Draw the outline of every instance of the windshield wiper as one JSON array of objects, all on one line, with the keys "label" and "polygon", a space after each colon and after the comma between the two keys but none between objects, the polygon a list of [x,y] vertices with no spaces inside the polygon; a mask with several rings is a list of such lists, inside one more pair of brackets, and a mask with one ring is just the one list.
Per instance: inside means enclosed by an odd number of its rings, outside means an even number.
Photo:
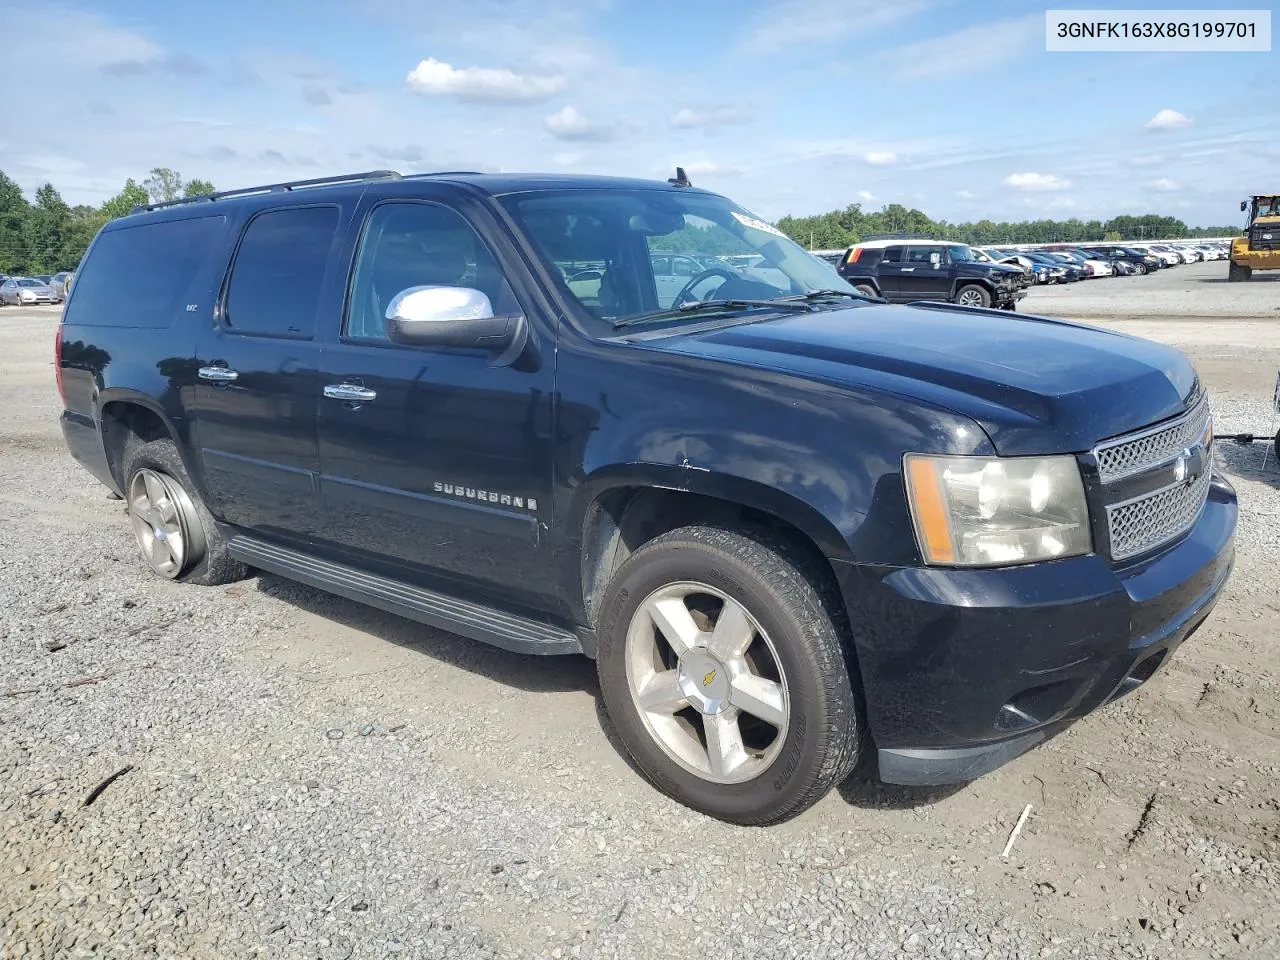
[{"label": "windshield wiper", "polygon": [[673,309],[623,318],[613,321],[613,327],[618,328],[664,319],[702,312],[761,308],[772,309],[788,309],[807,312],[814,309],[809,303],[797,298],[781,298],[777,299],[716,299],[704,301],[691,301]]},{"label": "windshield wiper", "polygon": [[870,296],[853,291],[845,291],[830,289],[823,289],[796,295],[791,295],[775,298],[774,302],[796,302],[800,301],[807,302],[829,297],[842,297],[862,300],[867,302],[876,303],[884,302],[881,298]]}]

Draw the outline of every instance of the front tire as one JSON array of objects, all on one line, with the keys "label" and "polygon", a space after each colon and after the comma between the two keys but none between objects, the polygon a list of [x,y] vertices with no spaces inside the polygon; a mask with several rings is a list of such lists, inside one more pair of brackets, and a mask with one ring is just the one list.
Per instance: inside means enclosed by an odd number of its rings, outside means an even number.
[{"label": "front tire", "polygon": [[762,825],[789,819],[813,804],[850,773],[858,758],[862,734],[853,683],[840,635],[818,586],[823,579],[807,572],[807,564],[765,536],[694,525],[662,535],[635,551],[613,577],[602,599],[597,664],[604,704],[624,746],[647,778],[674,799],[705,814],[739,824]]},{"label": "front tire", "polygon": [[1248,266],[1243,266],[1232,261],[1229,263],[1228,276],[1228,282],[1246,281],[1251,280],[1252,268]]},{"label": "front tire", "polygon": [[855,291],[865,296],[880,298],[881,294],[872,286],[868,284],[862,283],[860,284],[855,284],[854,287]]},{"label": "front tire", "polygon": [[220,585],[242,579],[248,574],[247,567],[230,556],[227,543],[193,486],[174,441],[165,438],[146,442],[133,442],[126,451],[124,470],[125,504],[141,554],[154,573],[167,579],[203,585]]},{"label": "front tire", "polygon": [[959,305],[970,307],[979,307],[986,308],[990,307],[992,300],[990,292],[984,287],[976,284],[970,284],[962,287],[956,292],[955,302]]}]

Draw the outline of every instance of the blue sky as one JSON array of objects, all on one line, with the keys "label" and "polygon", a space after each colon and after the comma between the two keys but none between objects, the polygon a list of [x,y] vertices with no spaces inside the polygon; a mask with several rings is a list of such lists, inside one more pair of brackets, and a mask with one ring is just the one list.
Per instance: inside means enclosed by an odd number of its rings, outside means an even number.
[{"label": "blue sky", "polygon": [[[1047,54],[1043,10],[1107,4],[929,0],[284,0],[81,0],[0,0],[0,38],[28,37],[21,46],[5,42],[0,74],[11,120],[0,129],[0,167],[28,190],[51,180],[71,203],[100,201],[157,164],[228,187],[369,168],[543,170],[665,177],[680,162],[697,184],[721,191],[766,217],[819,212],[857,201],[870,208],[897,201],[950,220],[1172,213],[1192,224],[1235,224],[1242,195],[1280,188],[1280,53]],[[1128,8],[1229,8],[1238,4],[1127,1]]]}]

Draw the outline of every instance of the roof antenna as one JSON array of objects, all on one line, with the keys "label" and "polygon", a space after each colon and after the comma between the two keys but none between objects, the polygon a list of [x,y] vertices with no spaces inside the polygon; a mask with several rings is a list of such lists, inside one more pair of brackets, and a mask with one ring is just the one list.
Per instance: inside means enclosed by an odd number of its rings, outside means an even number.
[{"label": "roof antenna", "polygon": [[676,176],[673,178],[669,178],[667,182],[677,187],[689,187],[692,185],[690,180],[689,180],[683,167],[677,165],[676,170]]}]

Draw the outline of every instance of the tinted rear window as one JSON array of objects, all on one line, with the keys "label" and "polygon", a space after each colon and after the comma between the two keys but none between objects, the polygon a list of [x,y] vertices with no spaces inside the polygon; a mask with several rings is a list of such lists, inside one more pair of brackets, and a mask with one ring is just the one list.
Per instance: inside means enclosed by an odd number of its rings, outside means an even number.
[{"label": "tinted rear window", "polygon": [[322,287],[339,219],[339,209],[333,206],[274,209],[256,216],[247,227],[233,266],[227,294],[225,321],[231,329],[243,333],[291,338],[308,338],[313,336]]},{"label": "tinted rear window", "polygon": [[212,253],[226,223],[223,215],[149,223],[106,231],[98,237],[78,275],[65,319],[68,324],[148,328],[164,328],[185,311],[187,293],[199,268]]}]

